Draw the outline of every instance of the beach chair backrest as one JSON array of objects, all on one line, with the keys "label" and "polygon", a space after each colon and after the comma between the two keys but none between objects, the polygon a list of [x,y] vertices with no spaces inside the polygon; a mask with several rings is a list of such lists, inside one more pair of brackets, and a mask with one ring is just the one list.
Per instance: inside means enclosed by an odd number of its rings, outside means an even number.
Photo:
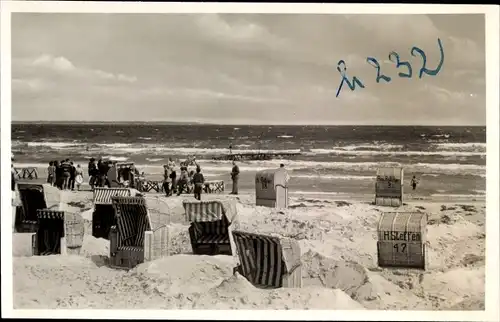
[{"label": "beach chair backrest", "polygon": [[127,196],[131,196],[131,190],[128,188],[96,188],[98,187],[94,188],[93,197],[93,201],[94,205],[112,205],[112,200],[110,199],[114,196],[121,196],[125,197]]},{"label": "beach chair backrest", "polygon": [[183,201],[183,206],[185,210],[185,214],[187,222],[212,222],[217,221],[222,219],[225,215],[223,204],[219,201],[199,201]]},{"label": "beach chair backrest", "polygon": [[117,227],[119,239],[118,240],[118,246],[144,246],[145,231],[151,230],[151,225],[145,198],[141,196],[133,197],[125,197],[113,196],[112,199],[113,206],[117,222]]},{"label": "beach chair backrest", "polygon": [[59,205],[61,201],[60,196],[60,192],[58,189],[47,184],[32,184],[18,183],[19,196],[23,209],[24,220],[37,220],[37,209],[47,209]]},{"label": "beach chair backrest", "polygon": [[282,246],[278,237],[269,236],[239,231],[233,231],[233,235],[238,255],[241,265],[243,275],[252,283],[258,285],[268,287],[283,287],[283,275],[288,271],[283,256]]}]

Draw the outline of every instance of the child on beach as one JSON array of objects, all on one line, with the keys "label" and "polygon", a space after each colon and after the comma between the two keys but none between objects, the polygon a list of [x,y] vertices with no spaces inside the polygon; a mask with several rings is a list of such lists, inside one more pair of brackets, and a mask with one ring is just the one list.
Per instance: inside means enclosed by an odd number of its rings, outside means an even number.
[{"label": "child on beach", "polygon": [[55,170],[54,161],[50,161],[49,164],[47,171],[48,171],[47,183],[48,183],[53,186],[54,186],[55,182]]},{"label": "child on beach", "polygon": [[412,180],[411,181],[411,185],[414,191],[415,189],[416,191],[417,182],[418,184],[416,177],[417,176],[413,176]]},{"label": "child on beach", "polygon": [[75,170],[75,177],[74,181],[75,181],[77,188],[78,192],[80,189],[80,187],[83,182],[83,170],[78,163],[77,166]]}]

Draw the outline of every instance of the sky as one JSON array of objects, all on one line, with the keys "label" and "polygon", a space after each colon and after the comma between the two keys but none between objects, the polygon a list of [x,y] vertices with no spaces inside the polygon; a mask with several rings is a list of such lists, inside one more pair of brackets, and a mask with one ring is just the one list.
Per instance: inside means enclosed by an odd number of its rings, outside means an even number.
[{"label": "sky", "polygon": [[[77,13],[12,13],[12,121],[118,121],[201,122],[223,124],[321,124],[404,125],[486,125],[485,75],[485,32],[483,15],[358,15],[210,14],[105,14]],[[423,50],[427,57],[427,68],[435,69],[441,59],[438,37],[442,43],[445,59],[438,75],[418,77],[423,59],[418,55],[412,57],[410,50],[415,46]],[[347,78],[355,76],[365,85],[352,91],[344,84],[341,93],[336,97],[342,77],[337,70],[338,60],[345,60]],[[399,78],[398,73],[407,71],[404,66],[399,67],[387,57],[393,51],[398,52],[401,61],[409,61],[412,67],[412,78]],[[390,82],[376,82],[377,69],[367,63],[367,57],[375,57],[380,64],[381,73],[392,78]]]}]

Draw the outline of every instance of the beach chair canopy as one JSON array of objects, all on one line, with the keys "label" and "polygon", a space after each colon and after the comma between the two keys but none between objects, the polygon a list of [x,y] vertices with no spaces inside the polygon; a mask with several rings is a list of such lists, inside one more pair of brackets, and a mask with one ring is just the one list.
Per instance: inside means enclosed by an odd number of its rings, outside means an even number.
[{"label": "beach chair canopy", "polygon": [[[33,203],[37,201],[34,201],[39,199],[34,196],[39,195],[40,204],[44,202],[44,208],[51,208],[57,205],[57,206],[61,204],[61,192],[58,188],[54,187],[49,184],[40,184],[22,183],[18,183],[17,187],[19,192],[18,196],[21,203],[25,201],[31,201]],[[27,193],[33,193],[33,195],[30,195],[31,199],[27,200]]]},{"label": "beach chair canopy", "polygon": [[20,199],[15,203],[22,205],[22,212],[20,221],[37,221],[37,215],[36,213],[37,209],[52,209],[61,205],[61,192],[59,189],[48,184],[38,184],[18,183],[18,189],[19,193],[15,197]]},{"label": "beach chair canopy", "polygon": [[[300,247],[296,241],[291,239],[239,231],[232,231],[240,262],[241,272],[252,284],[267,287],[283,287],[284,277],[292,272],[301,265],[300,257],[301,255]],[[300,286],[301,282],[301,276],[296,276],[295,286]],[[288,286],[294,286],[292,281]]]},{"label": "beach chair canopy", "polygon": [[226,220],[230,223],[234,222],[237,218],[237,212],[236,205],[235,201],[229,200],[223,200],[201,201],[197,200],[193,201],[183,201],[183,206],[185,210],[186,222],[211,222],[221,220]]},{"label": "beach chair canopy", "polygon": [[94,205],[112,205],[112,196],[135,196],[140,193],[138,190],[130,188],[99,188],[95,187],[93,194],[93,201]]},{"label": "beach chair canopy", "polygon": [[112,200],[117,222],[117,228],[119,237],[118,242],[118,247],[125,246],[133,246],[144,247],[144,237],[146,231],[155,231],[168,225],[168,215],[156,216],[161,218],[152,219],[149,214],[145,196],[139,196],[121,197],[113,196]]}]

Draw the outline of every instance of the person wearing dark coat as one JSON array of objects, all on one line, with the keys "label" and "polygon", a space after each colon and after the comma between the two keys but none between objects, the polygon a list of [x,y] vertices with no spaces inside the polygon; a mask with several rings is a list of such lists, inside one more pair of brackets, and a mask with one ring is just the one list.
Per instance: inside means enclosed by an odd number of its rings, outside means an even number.
[{"label": "person wearing dark coat", "polygon": [[233,166],[231,174],[232,183],[232,192],[229,194],[237,195],[238,193],[238,188],[239,172],[240,174],[239,168],[236,163],[237,162],[233,161]]},{"label": "person wearing dark coat", "polygon": [[69,186],[68,189],[70,190],[74,190],[75,185],[76,173],[76,168],[71,160],[70,165],[71,165],[70,172]]},{"label": "person wearing dark coat", "polygon": [[201,200],[201,195],[203,187],[203,185],[205,181],[203,174],[201,172],[201,168],[199,167],[196,168],[196,173],[194,174],[192,179],[194,186],[194,195],[195,199],[200,200]]}]

